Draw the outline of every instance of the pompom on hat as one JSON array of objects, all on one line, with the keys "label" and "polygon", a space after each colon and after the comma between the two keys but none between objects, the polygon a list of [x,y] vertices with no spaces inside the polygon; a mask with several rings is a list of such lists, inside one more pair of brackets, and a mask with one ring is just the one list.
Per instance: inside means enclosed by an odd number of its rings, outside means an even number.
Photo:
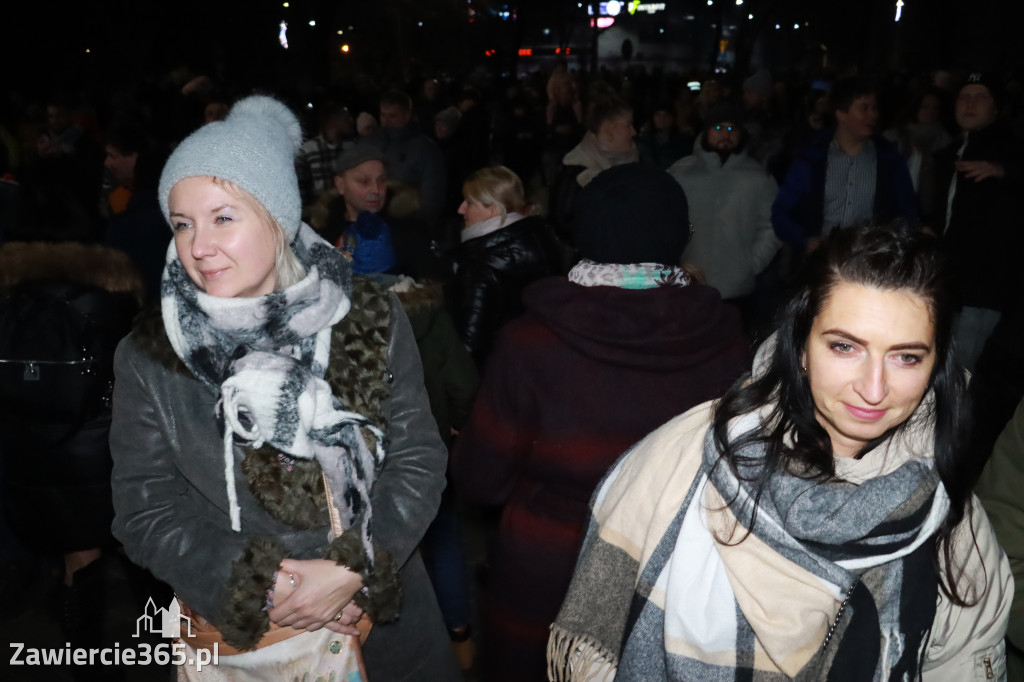
[{"label": "pompom on hat", "polygon": [[301,224],[302,205],[294,163],[295,156],[302,142],[301,126],[296,116],[285,104],[269,96],[253,95],[238,101],[232,108],[226,119],[204,125],[182,141],[169,157],[160,178],[158,193],[162,213],[170,225],[168,200],[171,189],[184,178],[202,176],[215,177],[233,183],[254,197],[273,217],[291,242],[295,237]]}]

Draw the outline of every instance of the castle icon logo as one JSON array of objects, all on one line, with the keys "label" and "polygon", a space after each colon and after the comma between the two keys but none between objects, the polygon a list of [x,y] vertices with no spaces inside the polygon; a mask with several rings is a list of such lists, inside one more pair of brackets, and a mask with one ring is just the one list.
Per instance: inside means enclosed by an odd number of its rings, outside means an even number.
[{"label": "castle icon logo", "polygon": [[182,636],[182,626],[184,622],[186,636],[190,637],[194,636],[191,618],[181,614],[180,605],[177,599],[172,597],[170,604],[165,608],[157,608],[151,596],[145,607],[143,615],[137,619],[136,630],[132,637],[139,637],[144,633],[170,638],[178,638]]}]

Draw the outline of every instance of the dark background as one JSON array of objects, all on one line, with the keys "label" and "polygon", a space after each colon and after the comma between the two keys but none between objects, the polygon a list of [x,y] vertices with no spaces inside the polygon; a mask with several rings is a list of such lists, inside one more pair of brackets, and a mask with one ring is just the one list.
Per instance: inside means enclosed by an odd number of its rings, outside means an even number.
[{"label": "dark background", "polygon": [[[171,71],[205,72],[246,85],[303,89],[363,74],[380,82],[408,81],[427,73],[447,73],[459,79],[477,68],[504,75],[531,71],[539,64],[517,57],[518,47],[543,43],[579,47],[569,66],[586,70],[594,65],[586,51],[592,43],[584,2],[561,0],[523,0],[514,3],[490,0],[292,0],[286,9],[279,0],[154,2],[112,0],[74,3],[5,2],[3,69],[8,88],[99,87],[108,89],[166,78]],[[732,69],[743,74],[760,65],[776,71],[855,67],[863,71],[916,73],[930,69],[997,68],[1013,72],[1022,64],[1021,3],[1010,0],[906,0],[901,22],[894,23],[894,0],[747,0],[739,7],[731,0],[717,0],[710,8],[705,0],[667,0],[665,13],[619,18],[621,26],[646,22],[640,33],[667,42],[689,41],[695,45],[690,63],[664,64],[665,69],[708,71],[723,27],[736,25],[730,43],[736,54]],[[290,50],[278,45],[277,24],[283,18],[289,22]],[[347,55],[338,50],[343,42],[351,46]],[[693,17],[682,31],[684,14]]]}]

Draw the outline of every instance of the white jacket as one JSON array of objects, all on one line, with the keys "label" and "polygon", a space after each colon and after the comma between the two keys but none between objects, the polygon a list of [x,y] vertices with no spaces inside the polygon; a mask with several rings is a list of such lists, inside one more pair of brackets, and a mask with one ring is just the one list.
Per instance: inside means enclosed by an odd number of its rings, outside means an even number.
[{"label": "white jacket", "polygon": [[771,209],[777,190],[777,184],[761,165],[749,157],[745,151],[731,155],[723,166],[717,153],[703,150],[701,134],[694,143],[694,152],[673,164],[668,171],[682,186],[686,194],[694,233],[682,259],[684,264],[695,266],[703,272],[709,285],[719,290],[723,299],[735,298],[752,293],[755,286],[755,276],[767,266],[781,245],[774,233],[771,222]]}]

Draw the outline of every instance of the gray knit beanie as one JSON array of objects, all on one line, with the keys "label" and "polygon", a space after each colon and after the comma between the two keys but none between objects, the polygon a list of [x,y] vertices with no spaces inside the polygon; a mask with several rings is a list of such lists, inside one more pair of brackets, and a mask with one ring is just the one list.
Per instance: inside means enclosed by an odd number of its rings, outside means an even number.
[{"label": "gray knit beanie", "polygon": [[267,209],[291,241],[296,235],[301,223],[302,206],[294,163],[294,159],[302,141],[302,133],[299,121],[289,108],[281,102],[268,96],[250,96],[236,103],[225,120],[206,124],[182,141],[172,153],[163,169],[158,188],[158,195],[162,212],[170,225],[168,198],[171,190],[177,182],[189,177],[208,176],[230,181],[251,195]]}]

